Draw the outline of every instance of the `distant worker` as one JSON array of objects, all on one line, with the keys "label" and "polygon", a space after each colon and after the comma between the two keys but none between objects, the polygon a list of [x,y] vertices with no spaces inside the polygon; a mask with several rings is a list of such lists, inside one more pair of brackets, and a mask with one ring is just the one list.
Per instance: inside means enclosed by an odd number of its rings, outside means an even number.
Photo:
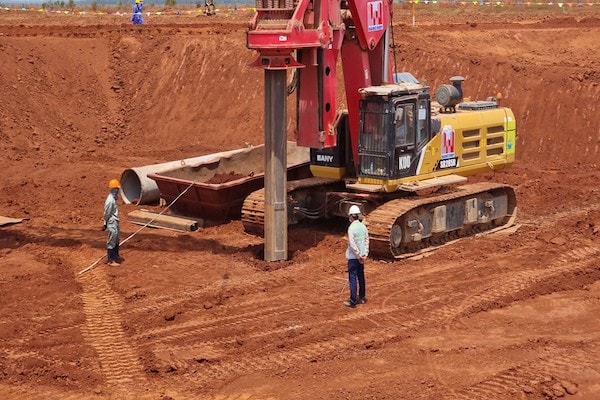
[{"label": "distant worker", "polygon": [[204,5],[204,14],[210,16],[215,14],[215,9],[214,0],[205,0]]},{"label": "distant worker", "polygon": [[120,231],[119,222],[117,201],[120,188],[120,182],[116,179],[112,179],[109,183],[109,193],[104,204],[104,216],[103,231],[108,229],[107,252],[107,264],[110,266],[119,266],[123,259],[119,254]]},{"label": "distant worker", "polygon": [[[361,212],[360,208],[356,205],[352,205],[349,210],[349,219],[351,223],[348,229],[348,244],[345,255],[348,262],[348,273],[350,293],[350,298],[342,303],[346,306],[354,308],[358,304],[363,304],[367,302],[366,295],[366,286],[364,270],[364,264],[369,252],[369,238],[368,229],[362,221]],[[358,282],[358,291],[357,288],[357,280]]]},{"label": "distant worker", "polygon": [[143,9],[143,0],[135,0],[135,2],[132,13],[131,22],[135,25],[139,25],[144,24]]}]

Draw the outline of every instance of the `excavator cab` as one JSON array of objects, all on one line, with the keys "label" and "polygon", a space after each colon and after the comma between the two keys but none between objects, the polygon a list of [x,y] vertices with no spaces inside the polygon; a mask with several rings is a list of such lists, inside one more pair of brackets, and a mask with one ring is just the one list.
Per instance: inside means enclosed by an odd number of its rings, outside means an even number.
[{"label": "excavator cab", "polygon": [[379,94],[362,97],[360,104],[360,119],[358,139],[358,177],[377,178],[385,181],[404,177],[414,174],[417,166],[419,150],[430,140],[431,133],[430,98],[429,93],[416,91],[416,93],[391,93],[383,95]]}]

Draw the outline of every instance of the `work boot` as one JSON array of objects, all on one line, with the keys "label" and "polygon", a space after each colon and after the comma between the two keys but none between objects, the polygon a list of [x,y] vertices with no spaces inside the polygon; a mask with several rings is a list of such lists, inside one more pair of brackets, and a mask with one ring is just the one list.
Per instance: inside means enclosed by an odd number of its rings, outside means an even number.
[{"label": "work boot", "polygon": [[365,297],[361,298],[359,298],[357,302],[357,304],[366,304],[367,302],[367,298]]},{"label": "work boot", "polygon": [[355,308],[356,306],[356,304],[352,303],[351,300],[347,300],[343,302],[343,306],[344,305],[351,308]]}]

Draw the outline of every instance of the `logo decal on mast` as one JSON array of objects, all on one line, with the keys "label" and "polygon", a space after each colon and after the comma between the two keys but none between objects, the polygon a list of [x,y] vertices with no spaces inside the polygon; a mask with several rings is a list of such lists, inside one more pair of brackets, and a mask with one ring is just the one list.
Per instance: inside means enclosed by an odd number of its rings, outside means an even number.
[{"label": "logo decal on mast", "polygon": [[382,1],[367,2],[367,9],[368,31],[371,32],[383,30],[383,15],[382,13],[383,5]]}]

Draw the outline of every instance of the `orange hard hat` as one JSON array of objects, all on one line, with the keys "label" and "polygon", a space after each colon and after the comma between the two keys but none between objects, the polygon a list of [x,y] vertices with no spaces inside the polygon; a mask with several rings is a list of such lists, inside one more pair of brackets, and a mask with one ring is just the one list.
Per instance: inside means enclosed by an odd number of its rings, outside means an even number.
[{"label": "orange hard hat", "polygon": [[120,190],[120,184],[118,180],[117,179],[114,179],[110,180],[108,187],[111,189],[115,188],[119,188]]}]

